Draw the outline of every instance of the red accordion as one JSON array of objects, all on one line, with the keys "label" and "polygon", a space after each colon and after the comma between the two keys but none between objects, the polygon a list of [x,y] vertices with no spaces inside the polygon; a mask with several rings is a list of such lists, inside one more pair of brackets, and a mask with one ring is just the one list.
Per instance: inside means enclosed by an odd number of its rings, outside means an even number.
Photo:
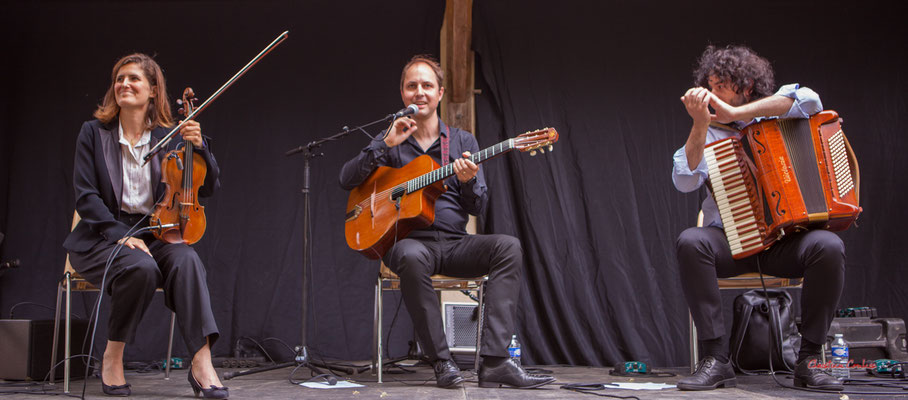
[{"label": "red accordion", "polygon": [[703,151],[709,171],[709,185],[714,195],[734,259],[740,259],[761,252],[786,235],[800,230],[820,228],[835,231],[845,230],[854,223],[862,209],[859,205],[859,172],[857,160],[841,128],[841,120],[836,112],[827,109],[807,119],[774,119],[751,125],[744,129],[743,138],[731,137],[708,144]]}]

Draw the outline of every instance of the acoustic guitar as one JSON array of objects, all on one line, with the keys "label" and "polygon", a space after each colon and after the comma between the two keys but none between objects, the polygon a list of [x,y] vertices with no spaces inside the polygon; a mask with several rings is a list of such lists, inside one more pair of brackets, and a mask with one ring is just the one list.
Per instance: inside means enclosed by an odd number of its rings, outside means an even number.
[{"label": "acoustic guitar", "polygon": [[[440,167],[429,155],[421,155],[401,168],[379,167],[361,184],[352,190],[348,200],[345,227],[347,245],[371,259],[380,259],[396,241],[405,237],[413,230],[431,226],[435,217],[435,201],[446,189],[443,181],[454,174],[452,163]],[[544,152],[545,147],[552,151],[552,144],[558,140],[558,132],[553,128],[543,128],[506,140],[471,155],[470,161],[477,164],[513,150],[523,151],[535,155],[536,151]]]}]

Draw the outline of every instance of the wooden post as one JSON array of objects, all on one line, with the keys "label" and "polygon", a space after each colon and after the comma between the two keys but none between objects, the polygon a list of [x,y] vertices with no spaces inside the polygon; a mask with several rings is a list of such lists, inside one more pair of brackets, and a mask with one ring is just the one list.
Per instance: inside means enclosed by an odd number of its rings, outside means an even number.
[{"label": "wooden post", "polygon": [[472,0],[447,0],[445,16],[441,34],[441,64],[445,71],[445,94],[442,100],[442,119],[451,126],[460,128],[475,133],[474,70],[474,55],[471,49],[472,23]]},{"label": "wooden post", "polygon": [[[441,110],[442,119],[450,126],[460,128],[475,134],[474,67],[474,53],[471,49],[472,27],[472,8],[473,0],[447,0],[444,21],[441,33],[441,51],[440,60],[445,73],[445,94],[442,100]],[[476,234],[476,218],[471,215],[467,227],[467,232]]]}]

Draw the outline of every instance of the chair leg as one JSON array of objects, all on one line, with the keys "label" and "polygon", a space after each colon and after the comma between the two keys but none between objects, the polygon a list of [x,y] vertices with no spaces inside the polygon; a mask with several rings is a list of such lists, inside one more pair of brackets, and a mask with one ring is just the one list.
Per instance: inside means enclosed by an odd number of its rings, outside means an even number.
[{"label": "chair leg", "polygon": [[478,286],[478,308],[476,351],[474,358],[474,370],[478,375],[480,361],[481,339],[481,335],[483,326],[484,308],[484,290],[485,282],[481,280]]},{"label": "chair leg", "polygon": [[377,381],[380,385],[382,382],[383,362],[382,333],[383,311],[383,289],[381,276],[377,278],[375,306],[375,322],[374,329],[376,333],[375,340],[376,345],[375,348],[376,353],[374,357],[376,361],[375,367],[377,372]]},{"label": "chair leg", "polygon": [[56,369],[55,366],[57,362],[57,353],[59,341],[58,339],[60,320],[61,305],[63,290],[63,282],[61,281],[58,285],[58,287],[55,310],[55,320],[53,336],[51,360],[50,367],[51,365],[49,380],[51,384],[55,384],[55,373]]},{"label": "chair leg", "polygon": [[699,361],[698,351],[697,332],[695,324],[692,318],[692,316],[689,311],[689,332],[690,354],[690,369],[691,373],[695,372],[697,362]]},{"label": "chair leg", "polygon": [[371,374],[374,375],[377,373],[377,348],[378,344],[376,339],[378,334],[377,332],[378,316],[378,305],[379,297],[378,292],[379,288],[376,284],[373,295],[373,337],[372,335],[373,343],[373,350],[371,356]]},{"label": "chair leg", "polygon": [[165,370],[165,380],[169,380],[170,376],[172,355],[173,341],[174,332],[175,326],[175,312],[172,312],[170,324],[170,330],[168,344],[167,356],[165,360],[166,367]]},{"label": "chair leg", "polygon": [[[64,275],[65,285],[65,312],[64,355],[64,393],[69,393],[70,374],[71,338],[71,274],[67,273]],[[90,356],[87,362],[90,366],[91,359]]]}]

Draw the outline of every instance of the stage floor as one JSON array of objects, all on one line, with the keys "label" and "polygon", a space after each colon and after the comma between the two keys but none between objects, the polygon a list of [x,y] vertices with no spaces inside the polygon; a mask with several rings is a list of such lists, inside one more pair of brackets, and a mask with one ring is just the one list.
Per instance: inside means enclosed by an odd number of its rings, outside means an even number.
[{"label": "stage floor", "polygon": [[[434,375],[429,367],[408,368],[412,373],[386,371],[383,384],[377,384],[376,377],[367,372],[352,376],[341,376],[364,386],[356,388],[317,389],[303,387],[289,382],[291,368],[274,370],[223,381],[230,389],[231,399],[298,399],[302,398],[325,399],[507,399],[517,400],[540,399],[593,399],[593,395],[574,392],[560,388],[561,384],[574,383],[652,382],[672,385],[680,378],[622,378],[608,375],[610,368],[546,366],[559,380],[554,384],[531,390],[499,389],[480,389],[471,370],[463,373],[468,382],[455,389],[443,389],[434,387]],[[595,393],[617,396],[636,396],[641,399],[792,399],[813,398],[822,399],[847,398],[835,393],[812,393],[779,387],[770,376],[739,376],[736,388],[699,392],[680,391],[675,388],[657,390],[625,390],[611,389],[596,391]],[[169,381],[164,381],[164,372],[137,373],[129,371],[126,378],[132,385],[132,398],[151,399],[193,398],[193,394],[186,378],[187,370],[173,370]],[[99,378],[89,378],[85,398],[110,398],[102,394]],[[19,390],[32,390],[36,394],[7,395],[3,398],[41,398],[40,386],[29,388],[20,387]],[[62,394],[62,383],[44,386],[48,394]],[[82,379],[71,382],[71,394],[80,395],[83,384]],[[300,369],[292,377],[298,381],[309,377],[309,371]],[[683,376],[687,371],[687,367],[657,370],[673,372]],[[864,398],[892,398],[888,396],[849,395],[851,399]],[[779,380],[788,385],[793,382],[790,378],[779,376]],[[0,382],[0,392],[14,389]],[[218,369],[222,374],[236,369]]]}]

